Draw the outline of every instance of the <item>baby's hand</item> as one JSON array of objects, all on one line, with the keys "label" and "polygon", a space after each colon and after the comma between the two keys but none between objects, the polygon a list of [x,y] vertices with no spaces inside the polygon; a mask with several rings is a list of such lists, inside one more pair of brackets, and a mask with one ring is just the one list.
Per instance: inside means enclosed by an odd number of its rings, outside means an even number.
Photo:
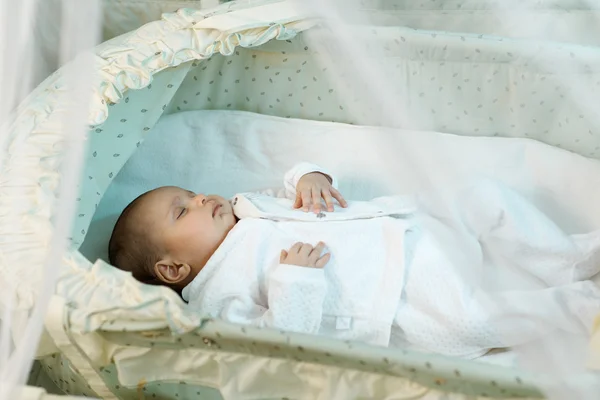
[{"label": "baby's hand", "polygon": [[325,243],[319,242],[315,248],[310,244],[298,242],[292,246],[288,252],[284,250],[281,251],[280,262],[282,264],[294,265],[303,267],[316,268],[322,268],[326,265],[330,258],[330,254],[327,253],[321,257],[321,254],[325,247]]},{"label": "baby's hand", "polygon": [[321,210],[321,198],[324,199],[327,206],[327,211],[334,212],[333,197],[337,200],[342,207],[347,207],[347,203],[339,192],[332,186],[330,180],[323,174],[318,172],[314,172],[305,175],[299,180],[296,189],[296,198],[293,208],[302,208],[304,212],[309,211],[310,206],[313,205],[313,211],[318,214]]}]

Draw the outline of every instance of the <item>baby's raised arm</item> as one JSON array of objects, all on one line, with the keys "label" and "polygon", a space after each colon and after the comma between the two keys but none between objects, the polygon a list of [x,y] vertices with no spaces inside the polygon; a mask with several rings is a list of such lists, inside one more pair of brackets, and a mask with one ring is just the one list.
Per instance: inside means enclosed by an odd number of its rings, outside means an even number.
[{"label": "baby's raised arm", "polygon": [[296,196],[294,208],[302,208],[307,213],[312,206],[313,211],[318,214],[321,210],[321,199],[325,200],[328,212],[334,212],[334,197],[339,203],[341,207],[347,207],[347,203],[339,191],[332,186],[332,181],[328,176],[318,172],[314,172],[305,175],[300,179],[296,187]]},{"label": "baby's raised arm", "polygon": [[334,212],[334,199],[337,200],[341,207],[347,207],[347,203],[337,188],[337,182],[334,176],[322,168],[314,164],[303,162],[296,165],[285,174],[284,181],[287,196],[295,200],[294,205],[294,209],[302,208],[303,211],[307,212],[312,208],[313,212],[317,213],[321,212],[322,205],[321,200],[325,201],[328,212]]}]

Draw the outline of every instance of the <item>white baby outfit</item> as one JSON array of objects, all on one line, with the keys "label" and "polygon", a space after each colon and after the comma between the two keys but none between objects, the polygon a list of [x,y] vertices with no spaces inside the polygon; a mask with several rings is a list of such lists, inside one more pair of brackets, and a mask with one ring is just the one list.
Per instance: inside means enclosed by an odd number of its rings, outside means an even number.
[{"label": "white baby outfit", "polygon": [[[271,193],[249,193],[236,195],[232,200],[234,212],[240,220],[197,276],[182,292],[183,298],[195,309],[204,314],[232,322],[360,341],[383,346],[402,346],[466,357],[476,357],[491,348],[511,345],[501,340],[473,289],[454,267],[470,262],[463,254],[481,254],[476,236],[469,241],[434,218],[417,213],[414,200],[404,196],[383,197],[367,202],[349,202],[348,208],[336,207],[335,212],[307,213],[292,208],[296,184],[304,174],[316,171],[332,176],[318,166],[302,162],[287,173],[284,180],[285,192],[275,196]],[[287,250],[296,242],[315,244],[323,241],[332,257],[323,269],[301,267],[279,263],[281,250]],[[596,295],[586,282],[578,292]],[[539,307],[553,307],[552,299]]]}]

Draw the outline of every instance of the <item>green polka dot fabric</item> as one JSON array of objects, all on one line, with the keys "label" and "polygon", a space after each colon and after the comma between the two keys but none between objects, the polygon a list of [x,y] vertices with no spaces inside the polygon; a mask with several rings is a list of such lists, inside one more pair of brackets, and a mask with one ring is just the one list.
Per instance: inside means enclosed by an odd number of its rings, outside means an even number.
[{"label": "green polka dot fabric", "polygon": [[[177,299],[156,288],[143,288],[126,274],[101,275],[110,268],[99,261],[95,266],[74,250],[65,258],[57,296],[65,300],[65,335],[81,357],[70,357],[63,350],[41,360],[47,374],[67,393],[95,396],[101,388],[117,399],[144,399],[235,398],[240,392],[258,398],[348,398],[350,392],[366,398],[383,398],[397,392],[414,399],[541,398],[539,378],[519,371],[436,356],[315,338],[198,319],[195,331],[179,332],[174,321],[187,317]],[[287,117],[365,125],[381,124],[379,106],[363,95],[371,82],[356,83],[342,59],[331,58],[325,65],[323,47],[312,47],[308,32],[320,33],[318,24],[285,1],[230,2],[210,10],[182,9],[95,49],[102,80],[94,90],[86,155],[71,242],[75,249],[81,244],[100,198],[117,173],[162,115],[191,110],[231,109]],[[372,10],[374,26],[360,28],[369,41],[379,43],[380,52],[358,47],[359,54],[376,62],[389,90],[400,100],[394,111],[401,117],[392,126],[417,130],[431,130],[465,135],[517,137],[534,139],[594,158],[600,158],[600,133],[592,123],[600,91],[600,51],[569,42],[594,44],[599,36],[555,30],[552,41],[516,40],[501,26],[488,23],[496,1],[389,1],[378,10],[367,0],[362,7]],[[17,176],[34,176],[39,165],[56,175],[56,168],[40,161],[58,156],[62,132],[51,123],[55,95],[64,85],[60,70],[23,109],[10,138],[6,171]],[[0,251],[12,265],[21,265],[20,279],[4,272],[1,280],[13,283],[22,299],[35,299],[42,250],[48,242],[50,228],[41,233],[23,223],[24,229],[10,234],[31,240],[16,250],[0,241]],[[49,205],[57,198],[57,182],[27,181],[30,195],[15,213],[25,221],[37,219],[49,224]],[[108,314],[96,313],[101,307],[93,289],[116,304]],[[576,76],[588,97],[579,99],[576,88],[563,79]],[[70,298],[78,286],[89,289],[88,298]],[[136,295],[152,300],[135,307]],[[43,143],[35,150],[22,144]],[[0,223],[7,225],[10,220],[2,214]],[[160,312],[169,317],[151,319]],[[566,10],[554,8],[554,16]],[[455,22],[463,29],[451,29]]]},{"label": "green polka dot fabric", "polygon": [[[346,343],[326,350],[291,337],[284,341],[265,341],[265,334],[252,329],[235,332],[217,322],[209,324],[206,330],[171,340],[165,337],[145,338],[135,334],[106,334],[114,349],[144,355],[136,360],[118,354],[114,362],[97,367],[97,371],[106,386],[120,399],[184,399],[193,398],[220,399],[237,398],[243,387],[253,391],[259,398],[318,398],[324,391],[336,398],[350,391],[361,398],[381,398],[393,393],[417,399],[516,399],[530,400],[544,398],[526,382],[524,377],[497,367],[482,366],[477,380],[473,380],[465,362],[450,363],[439,357],[424,358],[404,351],[401,358],[382,349],[376,350],[374,354],[365,355],[359,343]],[[76,373],[72,364],[63,355],[57,354],[43,359],[43,368],[58,388],[66,393],[78,393],[87,396],[95,396],[89,384]],[[340,350],[353,353],[355,357],[339,357]],[[300,382],[305,379],[312,379],[313,385],[305,385]],[[221,382],[219,389],[212,386],[217,380]],[[248,379],[254,382],[248,387]]]},{"label": "green polka dot fabric", "polygon": [[594,20],[600,15],[597,4],[589,2],[583,3],[567,1],[540,1],[524,3],[510,0],[394,0],[390,1],[364,0],[360,2],[364,13],[369,17],[373,25],[402,26],[414,29],[477,35],[481,34],[507,38],[519,38],[566,43],[572,43],[597,46],[600,42],[600,29]]},{"label": "green polka dot fabric", "polygon": [[142,90],[127,92],[119,105],[109,104],[110,117],[102,124],[97,126],[90,131],[85,165],[79,191],[84,194],[77,199],[78,208],[71,240],[73,245],[77,247],[81,244],[102,195],[112,180],[130,156],[144,139],[145,135],[158,120],[175,93],[175,88],[179,86],[189,69],[189,63],[181,66],[169,69],[157,75],[152,82]]},{"label": "green polka dot fabric", "polygon": [[[581,49],[539,45],[527,42],[510,44],[501,39],[479,35],[445,34],[410,30],[398,27],[370,28],[365,34],[382,43],[385,52],[377,58],[377,63],[389,78],[389,89],[398,99],[397,112],[407,118],[396,126],[407,129],[430,130],[473,136],[496,136],[531,138],[594,158],[600,157],[600,142],[593,124],[593,109],[578,101],[564,74],[577,74],[579,84],[586,89],[586,94],[596,100],[600,95],[600,71],[592,61],[600,56]],[[370,118],[378,113],[370,98],[362,98],[350,88],[341,88],[332,73],[319,62],[319,53],[312,49],[304,33],[292,41],[271,42],[258,49],[240,49],[228,57],[218,56],[192,66],[166,113],[200,109],[235,109],[285,117],[375,125],[380,124]],[[543,68],[544,62],[554,62],[554,70],[560,69],[561,75]],[[587,62],[579,68],[573,59]]]}]

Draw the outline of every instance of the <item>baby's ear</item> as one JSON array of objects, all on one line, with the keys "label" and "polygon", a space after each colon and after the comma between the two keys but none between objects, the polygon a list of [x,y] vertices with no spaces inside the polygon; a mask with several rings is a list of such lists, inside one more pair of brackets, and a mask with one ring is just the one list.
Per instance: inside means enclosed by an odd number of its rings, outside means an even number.
[{"label": "baby's ear", "polygon": [[182,282],[190,275],[191,271],[191,267],[187,264],[179,264],[167,259],[162,259],[155,264],[154,269],[155,274],[158,279],[164,283],[168,285],[175,285]]}]

